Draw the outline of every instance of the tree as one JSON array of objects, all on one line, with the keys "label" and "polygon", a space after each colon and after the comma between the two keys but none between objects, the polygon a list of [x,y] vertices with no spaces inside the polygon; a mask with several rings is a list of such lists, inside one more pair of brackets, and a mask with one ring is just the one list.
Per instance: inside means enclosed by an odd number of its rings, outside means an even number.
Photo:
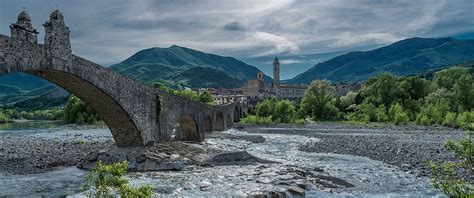
[{"label": "tree", "polygon": [[332,100],[334,96],[334,89],[328,81],[315,80],[311,83],[306,92],[301,104],[301,110],[304,114],[312,117],[317,120],[324,119],[333,119],[338,116],[339,110],[335,106]]},{"label": "tree", "polygon": [[454,85],[453,90],[454,97],[458,106],[464,109],[465,110],[469,111],[474,108],[474,81],[472,75],[463,75],[458,79],[456,80]]},{"label": "tree", "polygon": [[258,104],[257,103],[256,110],[256,115],[260,117],[265,117],[272,116],[273,114],[274,107],[276,106],[277,102],[276,98],[272,97],[268,99],[267,99],[264,101]]},{"label": "tree", "polygon": [[440,71],[436,73],[433,80],[438,87],[439,88],[446,88],[447,90],[451,91],[453,90],[457,80],[462,78],[463,76],[467,76],[471,75],[467,69],[465,68],[457,67],[453,67],[448,69]]},{"label": "tree", "polygon": [[430,93],[431,89],[431,82],[418,76],[414,76],[416,77],[408,77],[402,78],[402,81],[400,87],[402,88],[402,92],[407,93],[411,99],[416,100],[421,99],[425,97]]},{"label": "tree", "polygon": [[89,106],[83,101],[79,98],[77,96],[71,95],[68,100],[65,108],[63,117],[63,121],[67,123],[86,124],[90,124],[99,123],[101,120],[98,114]]},{"label": "tree", "polygon": [[210,104],[214,104],[214,99],[211,94],[207,91],[205,91],[199,95],[200,102]]},{"label": "tree", "polygon": [[288,100],[281,100],[277,102],[272,118],[278,122],[285,123],[291,123],[294,118],[296,114],[296,111],[294,105]]},{"label": "tree", "polygon": [[403,92],[398,82],[398,78],[388,73],[383,73],[378,76],[374,78],[369,79],[366,87],[362,90],[365,98],[365,102],[374,104],[377,106],[383,104],[388,107],[389,106],[396,101],[403,99]]}]

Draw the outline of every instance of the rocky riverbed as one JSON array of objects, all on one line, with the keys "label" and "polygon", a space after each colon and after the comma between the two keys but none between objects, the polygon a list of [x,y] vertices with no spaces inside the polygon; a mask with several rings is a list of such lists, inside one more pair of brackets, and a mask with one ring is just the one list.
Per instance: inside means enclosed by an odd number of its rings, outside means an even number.
[{"label": "rocky riverbed", "polygon": [[299,146],[299,150],[307,152],[345,154],[366,157],[392,165],[400,167],[403,171],[407,171],[418,176],[428,176],[428,171],[424,163],[425,161],[454,160],[453,154],[443,149],[442,146],[447,140],[460,138],[464,135],[464,131],[443,127],[430,127],[415,125],[400,126],[387,124],[355,124],[341,123],[323,122],[321,123],[315,123],[303,126],[287,125],[281,125],[268,127],[254,126],[240,126],[239,129],[253,133],[274,134],[289,134],[317,138],[321,141],[315,142],[308,142]]},{"label": "rocky riverbed", "polygon": [[[329,123],[304,126],[277,126],[267,127],[247,126],[222,132],[214,132],[206,135],[206,141],[201,143],[171,143],[159,144],[149,148],[139,155],[132,155],[136,162],[135,171],[145,167],[145,161],[150,170],[146,172],[133,172],[128,175],[134,184],[148,183],[153,185],[156,193],[160,195],[195,196],[220,196],[285,195],[332,196],[424,196],[443,195],[430,187],[426,178],[418,178],[393,166],[366,158],[349,155],[325,154],[326,152],[358,155],[360,153],[344,153],[329,144],[340,144],[333,137],[343,137],[344,141],[350,141],[349,137],[377,137],[396,132],[391,127],[381,128],[377,126],[363,126]],[[77,194],[86,172],[73,167],[83,158],[82,162],[90,166],[110,151],[113,142],[109,130],[102,127],[61,126],[13,130],[0,130],[0,183],[7,184],[0,187],[0,196],[11,195],[28,195],[59,196],[75,194],[71,197],[82,197],[81,193]],[[400,128],[399,133],[418,134],[424,129],[410,128]],[[314,146],[319,144],[336,150],[323,150]],[[440,134],[459,133],[439,129]],[[361,138],[355,141],[362,144],[365,138]],[[305,148],[315,148],[306,153]],[[360,149],[372,149],[361,146]]]}]

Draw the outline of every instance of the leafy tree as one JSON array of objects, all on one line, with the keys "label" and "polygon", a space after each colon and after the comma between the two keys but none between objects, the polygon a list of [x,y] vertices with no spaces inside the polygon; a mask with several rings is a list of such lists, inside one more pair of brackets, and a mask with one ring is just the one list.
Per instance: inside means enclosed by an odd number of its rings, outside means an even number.
[{"label": "leafy tree", "polygon": [[272,118],[278,122],[285,123],[291,123],[295,117],[296,113],[296,111],[294,105],[288,100],[281,100],[277,102]]},{"label": "leafy tree", "polygon": [[339,111],[335,106],[332,100],[334,96],[334,89],[328,81],[315,80],[311,83],[306,92],[301,103],[301,111],[306,115],[312,117],[317,120],[326,119],[332,119],[337,118]]},{"label": "leafy tree", "polygon": [[292,102],[288,100],[277,100],[276,98],[272,97],[258,104],[255,109],[255,116],[249,116],[245,118],[241,121],[242,123],[251,124],[249,123],[260,124],[283,123],[304,123],[304,119],[297,119],[296,109]]},{"label": "leafy tree", "polygon": [[454,98],[455,98],[457,105],[461,108],[469,111],[473,109],[474,107],[474,81],[472,75],[463,75],[458,79],[456,80],[453,89]]},{"label": "leafy tree", "polygon": [[457,80],[462,78],[462,77],[471,75],[467,69],[466,68],[458,67],[453,67],[448,69],[440,71],[436,73],[433,80],[436,85],[440,88],[444,88],[450,91],[453,91],[455,85]]},{"label": "leafy tree", "polygon": [[409,97],[414,100],[422,99],[423,98],[427,96],[431,91],[431,82],[418,76],[413,76],[415,77],[408,77],[402,78],[401,87],[403,91],[403,92],[408,93]]},{"label": "leafy tree", "polygon": [[363,92],[366,102],[375,104],[377,106],[383,104],[386,106],[391,106],[391,104],[398,100],[402,98],[403,92],[398,82],[398,78],[388,73],[383,73],[378,76],[374,78],[369,79]]},{"label": "leafy tree", "polygon": [[268,99],[258,104],[257,103],[256,110],[256,115],[260,117],[268,117],[273,115],[274,107],[276,106],[277,102],[276,98],[272,97]]},{"label": "leafy tree", "polygon": [[356,102],[357,93],[350,91],[346,94],[346,95],[341,97],[337,97],[336,107],[338,107],[339,111],[344,112],[352,111],[353,109],[350,108],[353,106],[355,106]]},{"label": "leafy tree", "polygon": [[83,101],[79,98],[77,96],[71,95],[68,100],[65,108],[63,117],[63,121],[67,123],[86,124],[94,124],[102,122],[98,114],[89,106]]}]

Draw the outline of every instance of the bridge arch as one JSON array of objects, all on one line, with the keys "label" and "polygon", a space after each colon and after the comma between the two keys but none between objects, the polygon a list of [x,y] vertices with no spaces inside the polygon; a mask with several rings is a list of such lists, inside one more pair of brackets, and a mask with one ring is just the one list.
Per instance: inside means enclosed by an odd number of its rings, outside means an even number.
[{"label": "bridge arch", "polygon": [[226,126],[227,128],[233,125],[233,120],[231,114],[229,114],[231,113],[227,114],[226,119]]},{"label": "bridge arch", "polygon": [[110,130],[113,136],[115,143],[120,146],[139,145],[143,144],[143,141],[139,131],[130,116],[115,99],[90,82],[75,75],[64,71],[40,69],[31,69],[23,71],[24,72],[37,76],[47,80],[59,86],[80,98],[95,110],[101,119],[103,120]]},{"label": "bridge arch", "polygon": [[177,121],[173,130],[172,140],[181,141],[199,141],[200,139],[198,126],[194,118],[187,114],[182,114]]},{"label": "bridge arch", "polygon": [[233,120],[234,122],[238,122],[240,121],[241,113],[240,109],[238,105],[235,105],[234,110],[234,115]]},{"label": "bridge arch", "polygon": [[212,132],[212,124],[211,117],[207,116],[206,115],[204,122],[204,126],[205,132]]},{"label": "bridge arch", "polygon": [[225,126],[223,113],[222,112],[218,112],[217,114],[216,112],[215,130],[220,131],[221,131],[225,130]]}]

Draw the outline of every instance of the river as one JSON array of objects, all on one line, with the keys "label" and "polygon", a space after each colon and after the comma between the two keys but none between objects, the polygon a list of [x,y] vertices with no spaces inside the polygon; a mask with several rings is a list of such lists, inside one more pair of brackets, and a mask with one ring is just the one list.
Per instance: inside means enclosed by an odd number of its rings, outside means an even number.
[{"label": "river", "polygon": [[[208,138],[204,147],[228,150],[245,150],[256,156],[281,162],[286,165],[294,165],[302,167],[321,167],[331,175],[346,180],[357,187],[344,189],[344,192],[332,193],[317,191],[306,192],[306,196],[351,197],[355,196],[370,197],[398,197],[402,196],[417,197],[435,196],[440,197],[446,196],[431,187],[427,178],[414,176],[402,171],[398,168],[376,161],[367,158],[347,155],[306,153],[298,150],[298,146],[309,141],[319,141],[318,139],[295,135],[273,134],[261,134],[266,139],[265,143],[258,144],[240,140]],[[159,193],[186,196],[212,196],[217,197],[227,195],[244,195],[264,189],[268,190],[274,188],[267,185],[253,181],[242,181],[238,173],[247,172],[256,166],[249,166],[221,166],[210,168],[197,168],[192,170],[177,172],[172,171],[137,173],[130,174],[131,181],[135,184],[149,183],[154,185]],[[40,174],[20,175],[0,175],[0,196],[19,196],[34,195],[47,197],[69,195],[73,197],[81,197],[79,190],[86,172],[73,167],[65,167]],[[78,134],[103,138],[110,138],[110,133],[107,128],[90,126],[82,127],[52,122],[42,122],[30,123],[26,122],[0,125],[0,136],[5,135],[31,136],[54,139],[74,137]],[[211,190],[202,191],[199,187],[199,183],[204,180],[208,181],[213,185]],[[246,132],[231,129],[221,133],[238,134],[246,134]]]}]

